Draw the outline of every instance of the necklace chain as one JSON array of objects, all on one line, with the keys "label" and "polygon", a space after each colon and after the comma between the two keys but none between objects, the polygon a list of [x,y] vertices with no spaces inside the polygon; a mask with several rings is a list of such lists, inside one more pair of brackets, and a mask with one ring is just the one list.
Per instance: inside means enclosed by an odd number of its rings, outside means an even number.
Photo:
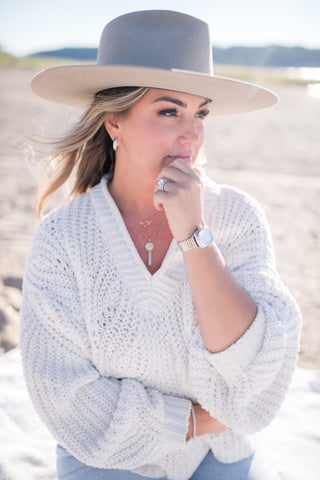
[{"label": "necklace chain", "polygon": [[144,220],[139,220],[132,216],[127,218],[129,218],[131,221],[131,217],[136,223],[138,223],[145,228],[149,227],[154,220],[159,216],[159,212],[156,212],[152,217],[143,221]]},{"label": "necklace chain", "polygon": [[147,251],[148,259],[148,266],[152,266],[152,252],[155,247],[154,242],[156,237],[159,237],[163,229],[166,222],[166,215],[161,224],[159,229],[154,232],[150,234],[143,240],[141,239],[140,234],[137,229],[133,221],[140,224],[144,229],[148,228],[154,219],[157,215],[156,213],[150,220],[146,220],[141,222],[133,218],[127,217],[127,221],[130,223],[135,234],[140,243],[145,249]]}]

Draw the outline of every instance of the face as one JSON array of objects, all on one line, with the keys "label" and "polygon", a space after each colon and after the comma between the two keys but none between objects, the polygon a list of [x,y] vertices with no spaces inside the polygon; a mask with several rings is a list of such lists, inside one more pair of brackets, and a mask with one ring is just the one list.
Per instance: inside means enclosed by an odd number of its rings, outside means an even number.
[{"label": "face", "polygon": [[144,97],[135,104],[127,115],[116,120],[117,131],[110,134],[118,138],[120,145],[117,152],[116,168],[125,167],[127,174],[142,175],[145,181],[149,179],[154,182],[162,168],[178,157],[182,158],[190,165],[194,164],[204,140],[204,119],[209,113],[208,102],[205,98],[188,94],[156,89],[150,89]]}]

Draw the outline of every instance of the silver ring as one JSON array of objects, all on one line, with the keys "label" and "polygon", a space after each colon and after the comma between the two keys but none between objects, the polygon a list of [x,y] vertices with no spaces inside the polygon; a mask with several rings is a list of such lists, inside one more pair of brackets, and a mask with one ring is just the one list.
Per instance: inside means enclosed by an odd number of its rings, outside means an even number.
[{"label": "silver ring", "polygon": [[169,179],[165,178],[161,178],[157,181],[157,185],[158,185],[161,192],[165,192],[164,188],[166,183],[170,181]]}]

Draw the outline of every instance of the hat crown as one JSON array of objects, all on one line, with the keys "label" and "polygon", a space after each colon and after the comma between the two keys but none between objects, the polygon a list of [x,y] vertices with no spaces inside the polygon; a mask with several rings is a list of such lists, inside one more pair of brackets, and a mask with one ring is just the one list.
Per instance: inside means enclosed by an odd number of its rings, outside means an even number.
[{"label": "hat crown", "polygon": [[194,17],[179,12],[160,10],[134,12],[120,16],[108,23],[102,33],[98,50],[97,65],[120,65],[161,69],[168,70],[180,70],[194,72],[207,75],[213,75],[212,51],[208,24]]}]

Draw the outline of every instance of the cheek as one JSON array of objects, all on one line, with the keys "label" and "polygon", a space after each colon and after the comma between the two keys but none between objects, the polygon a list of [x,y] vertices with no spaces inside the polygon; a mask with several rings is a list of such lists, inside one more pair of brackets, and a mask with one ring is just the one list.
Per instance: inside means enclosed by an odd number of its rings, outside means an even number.
[{"label": "cheek", "polygon": [[169,142],[168,137],[168,132],[166,132],[158,126],[149,121],[135,126],[135,127],[130,133],[130,145],[126,145],[127,149],[127,153],[132,159],[137,168],[143,171],[146,176],[151,176],[153,178],[158,175],[161,164],[162,158],[167,155]]},{"label": "cheek", "polygon": [[148,134],[148,135],[156,140],[158,138],[165,138],[169,135],[172,134],[172,129],[170,125],[160,121],[156,118],[157,119],[152,119],[147,122],[144,126],[144,130],[149,133]]},{"label": "cheek", "polygon": [[198,130],[199,140],[200,145],[201,143],[200,147],[203,143],[204,139],[204,125],[202,119],[200,124],[199,122]]},{"label": "cheek", "polygon": [[146,148],[155,154],[161,153],[161,150],[165,150],[172,142],[174,137],[173,133],[173,129],[165,128],[155,123],[149,122],[140,130],[140,136]]}]

